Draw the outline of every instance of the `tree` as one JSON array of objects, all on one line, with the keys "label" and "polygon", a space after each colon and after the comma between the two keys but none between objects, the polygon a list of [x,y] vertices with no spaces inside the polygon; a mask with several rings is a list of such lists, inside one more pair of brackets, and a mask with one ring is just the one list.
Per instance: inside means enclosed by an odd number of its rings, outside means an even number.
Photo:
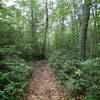
[{"label": "tree", "polygon": [[45,4],[44,9],[45,12],[44,17],[44,21],[45,29],[44,33],[43,42],[42,54],[42,58],[45,58],[46,50],[47,43],[47,39],[48,27],[48,0],[47,0],[43,3],[45,3],[44,6]]},{"label": "tree", "polygon": [[86,45],[87,33],[88,25],[90,13],[90,2],[87,0],[88,1],[85,0],[85,3],[83,4],[82,11],[81,26],[80,40],[80,57],[84,59],[86,58]]}]

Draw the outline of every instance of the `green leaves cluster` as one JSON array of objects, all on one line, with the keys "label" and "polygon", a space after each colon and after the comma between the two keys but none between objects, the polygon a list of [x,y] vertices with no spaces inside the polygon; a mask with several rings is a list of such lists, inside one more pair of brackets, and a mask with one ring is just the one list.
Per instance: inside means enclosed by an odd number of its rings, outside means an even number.
[{"label": "green leaves cluster", "polygon": [[82,100],[99,100],[100,96],[100,81],[99,77],[100,73],[100,58],[90,59],[89,59],[85,61],[77,60],[78,59],[73,59],[74,57],[69,56],[65,56],[70,54],[63,55],[63,53],[59,52],[56,53],[54,53],[52,57],[50,59],[50,64],[51,64],[53,69],[61,84],[65,85],[64,86],[65,91],[70,91],[70,95],[75,98],[83,96]]},{"label": "green leaves cluster", "polygon": [[0,62],[0,99],[3,100],[21,100],[25,95],[25,89],[27,88],[28,82],[28,77],[29,77],[31,73],[32,67],[28,64],[22,59],[18,57],[19,52],[16,51],[15,46],[12,46],[8,48],[7,47],[3,48],[0,49],[0,55],[2,55],[0,59],[1,59]]}]

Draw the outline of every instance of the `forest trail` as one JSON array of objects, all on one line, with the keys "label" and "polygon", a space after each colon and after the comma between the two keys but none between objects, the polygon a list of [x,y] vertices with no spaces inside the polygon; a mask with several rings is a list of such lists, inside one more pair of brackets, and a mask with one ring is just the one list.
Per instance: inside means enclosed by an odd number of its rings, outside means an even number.
[{"label": "forest trail", "polygon": [[30,83],[29,87],[27,91],[27,96],[26,100],[65,100],[64,97],[65,94],[61,87],[57,85],[56,84],[57,81],[53,72],[52,71],[50,66],[46,60],[40,60],[42,61],[37,61],[35,66],[36,66],[33,71],[33,74],[31,80],[30,78]]}]

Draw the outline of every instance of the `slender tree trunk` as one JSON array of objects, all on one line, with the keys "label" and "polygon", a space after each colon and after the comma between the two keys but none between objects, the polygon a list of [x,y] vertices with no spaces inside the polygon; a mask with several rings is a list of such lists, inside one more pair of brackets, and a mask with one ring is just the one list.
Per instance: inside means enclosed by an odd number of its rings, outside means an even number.
[{"label": "slender tree trunk", "polygon": [[[30,1],[30,14],[31,14],[31,36],[32,36],[32,43],[33,45],[32,45],[32,48],[33,48],[34,52],[37,52],[38,49],[38,45],[37,45],[37,35],[36,35],[36,13],[37,13],[37,9],[36,8],[34,8],[34,0],[32,0]],[[37,53],[34,53],[37,54]],[[36,56],[36,55],[35,56]]]},{"label": "slender tree trunk", "polygon": [[34,13],[33,4],[33,0],[31,0],[30,4],[31,2],[31,24],[32,36],[34,33]]},{"label": "slender tree trunk", "polygon": [[95,52],[96,54],[97,48],[97,15],[96,17],[97,13],[96,6],[93,8],[92,9],[92,13],[94,21],[94,30],[92,34],[92,42],[91,46],[92,44],[91,51],[91,56],[94,56]]},{"label": "slender tree trunk", "polygon": [[80,40],[80,57],[83,59],[87,58],[86,57],[86,46],[87,32],[88,25],[90,13],[90,4],[86,3],[83,4],[82,13],[81,26]]},{"label": "slender tree trunk", "polygon": [[44,36],[43,39],[44,37],[43,42],[42,55],[43,58],[45,58],[46,50],[47,43],[47,39],[48,27],[48,0],[46,0],[45,3],[44,12],[45,10],[45,16],[44,14],[45,22],[44,20],[45,28]]}]

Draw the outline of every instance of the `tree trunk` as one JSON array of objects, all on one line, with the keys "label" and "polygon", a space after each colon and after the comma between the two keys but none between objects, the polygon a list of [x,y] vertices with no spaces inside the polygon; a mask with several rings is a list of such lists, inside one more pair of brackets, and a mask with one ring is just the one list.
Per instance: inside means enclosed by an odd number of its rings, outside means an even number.
[{"label": "tree trunk", "polygon": [[92,7],[92,13],[94,21],[94,30],[92,34],[92,42],[91,46],[92,44],[91,51],[91,56],[92,58],[95,54],[96,56],[97,48],[97,15],[96,17],[97,13],[96,5],[93,9]]},{"label": "tree trunk", "polygon": [[45,11],[44,9],[45,13],[44,17],[45,19],[44,23],[45,25],[45,30],[43,39],[43,43],[42,54],[42,58],[45,58],[46,50],[47,43],[47,39],[48,27],[48,0],[46,0],[45,3],[45,8],[44,6]]},{"label": "tree trunk", "polygon": [[34,35],[35,29],[34,17],[34,13],[33,4],[33,0],[29,3],[31,3],[31,9],[30,7],[31,11],[31,25],[32,35]]},{"label": "tree trunk", "polygon": [[90,4],[86,3],[83,4],[82,13],[81,26],[80,40],[80,57],[83,59],[87,58],[86,57],[86,45],[87,31],[88,25],[90,13]]}]

